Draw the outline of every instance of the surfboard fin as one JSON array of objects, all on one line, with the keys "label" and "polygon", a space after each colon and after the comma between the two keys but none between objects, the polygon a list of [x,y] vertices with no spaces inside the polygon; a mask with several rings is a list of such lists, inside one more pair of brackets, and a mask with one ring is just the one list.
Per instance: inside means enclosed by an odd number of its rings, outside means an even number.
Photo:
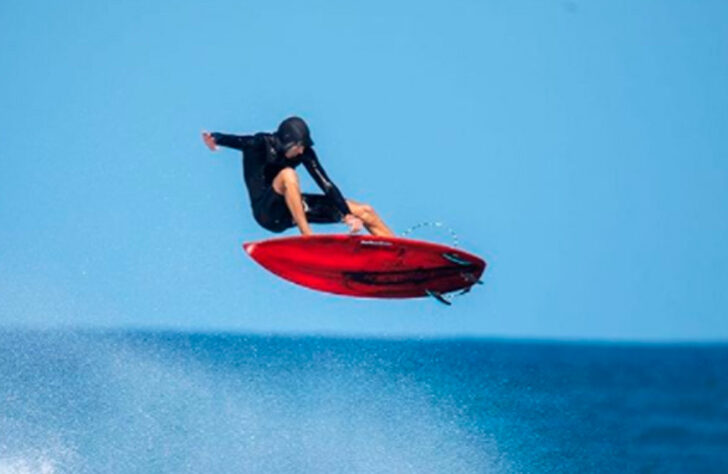
[{"label": "surfboard fin", "polygon": [[448,253],[444,253],[443,252],[442,257],[449,261],[458,265],[465,266],[469,266],[473,265],[473,263],[469,261],[465,260],[461,258],[455,254]]},{"label": "surfboard fin", "polygon": [[426,290],[425,289],[426,294],[434,298],[438,301],[448,306],[452,305],[452,303],[448,300],[440,293],[436,291]]}]

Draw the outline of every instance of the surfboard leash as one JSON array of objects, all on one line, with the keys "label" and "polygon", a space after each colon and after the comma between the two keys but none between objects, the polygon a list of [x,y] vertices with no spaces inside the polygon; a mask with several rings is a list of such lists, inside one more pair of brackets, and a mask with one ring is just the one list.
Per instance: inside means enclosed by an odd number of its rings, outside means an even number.
[{"label": "surfboard leash", "polygon": [[438,221],[430,222],[425,221],[414,225],[410,227],[401,233],[402,237],[406,237],[413,232],[417,230],[429,227],[433,227],[446,230],[449,233],[453,240],[452,247],[459,247],[459,238],[457,234],[453,229]]}]

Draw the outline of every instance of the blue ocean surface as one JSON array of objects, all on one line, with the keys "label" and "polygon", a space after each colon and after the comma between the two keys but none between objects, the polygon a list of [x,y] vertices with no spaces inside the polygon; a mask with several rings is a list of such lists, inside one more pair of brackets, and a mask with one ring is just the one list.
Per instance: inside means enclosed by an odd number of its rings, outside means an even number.
[{"label": "blue ocean surface", "polygon": [[483,340],[398,340],[139,332],[46,331],[0,330],[0,473],[473,473],[496,472],[728,472],[728,345],[652,345]]}]

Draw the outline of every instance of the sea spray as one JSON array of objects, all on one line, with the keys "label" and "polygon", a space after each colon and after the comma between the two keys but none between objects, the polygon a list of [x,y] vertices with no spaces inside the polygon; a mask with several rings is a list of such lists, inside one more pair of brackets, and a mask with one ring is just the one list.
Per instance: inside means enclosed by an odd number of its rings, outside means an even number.
[{"label": "sea spray", "polygon": [[155,472],[461,472],[504,471],[507,464],[491,437],[472,430],[453,400],[438,396],[428,382],[398,365],[397,356],[374,343],[314,338],[279,338],[130,333],[105,334],[61,332],[1,334],[0,371],[3,381],[0,438],[13,441],[1,444],[0,456],[7,472]]}]

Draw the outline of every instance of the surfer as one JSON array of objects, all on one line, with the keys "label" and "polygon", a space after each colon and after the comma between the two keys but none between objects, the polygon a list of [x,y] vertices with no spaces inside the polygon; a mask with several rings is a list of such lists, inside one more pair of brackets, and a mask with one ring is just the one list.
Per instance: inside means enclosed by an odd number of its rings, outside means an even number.
[{"label": "surfer", "polygon": [[[282,122],[275,133],[258,133],[254,135],[235,135],[203,131],[202,136],[204,143],[210,150],[215,151],[221,146],[243,151],[243,176],[249,195],[254,218],[263,228],[278,233],[297,225],[302,235],[313,235],[309,223],[346,223],[352,232],[359,232],[363,225],[372,235],[389,236],[394,235],[370,205],[356,202],[345,198],[324,171],[313,148],[313,144],[307,124],[300,117],[289,117]],[[296,168],[301,162],[324,194],[301,193]]]}]

